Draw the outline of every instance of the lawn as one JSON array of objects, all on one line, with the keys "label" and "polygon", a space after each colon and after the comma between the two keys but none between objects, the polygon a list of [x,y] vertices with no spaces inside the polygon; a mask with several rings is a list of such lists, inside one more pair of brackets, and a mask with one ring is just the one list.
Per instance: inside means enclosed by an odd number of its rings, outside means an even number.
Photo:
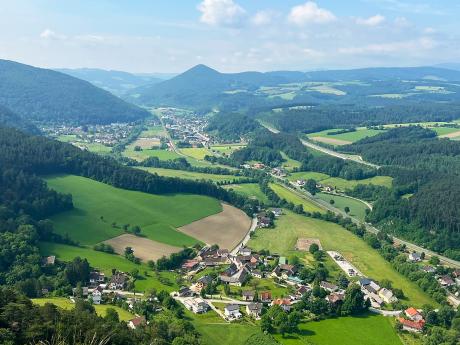
[{"label": "lawn", "polygon": [[389,318],[379,315],[368,314],[358,317],[344,317],[332,319],[328,319],[317,322],[314,321],[300,324],[300,334],[287,335],[284,339],[280,334],[275,337],[279,342],[285,345],[311,344],[318,345],[334,345],[332,344],[342,345],[403,345],[392,325]]},{"label": "lawn", "polygon": [[186,311],[186,316],[193,324],[199,333],[202,335],[201,340],[201,345],[244,345],[247,339],[254,334],[260,334],[261,332],[260,327],[243,322],[239,323],[227,323],[213,311],[203,314],[194,314],[189,311]]},{"label": "lawn", "polygon": [[[122,226],[127,224],[140,226],[144,235],[152,240],[178,247],[193,245],[200,242],[176,230],[179,227],[208,216],[222,211],[222,207],[218,200],[209,197],[189,194],[161,195],[156,195],[120,189],[86,178],[70,175],[49,177],[45,180],[51,188],[63,193],[69,193],[73,195],[74,209],[64,212],[52,217],[57,233],[63,235],[68,234],[73,239],[83,244],[94,244],[117,236],[123,233]],[[111,224],[116,223],[116,228]]]},{"label": "lawn", "polygon": [[270,183],[270,188],[281,198],[293,203],[296,205],[302,204],[304,211],[313,212],[319,212],[324,213],[325,211],[321,208],[290,191],[283,187],[279,185],[274,183]]},{"label": "lawn", "polygon": [[325,193],[317,193],[315,196],[322,200],[323,200],[329,203],[331,200],[335,200],[333,206],[343,211],[346,206],[350,207],[350,211],[349,215],[357,218],[363,222],[366,214],[365,211],[368,208],[363,202],[353,199],[342,196]]},{"label": "lawn", "polygon": [[[69,310],[74,308],[75,304],[71,302],[69,298],[59,298],[42,298],[32,299],[32,302],[37,305],[43,306],[47,303],[51,303],[62,309]],[[119,316],[120,320],[127,321],[132,319],[136,316],[117,306],[109,305],[94,305],[96,312],[99,316],[105,317],[107,309],[111,308],[116,310]]]},{"label": "lawn", "polygon": [[256,199],[266,204],[269,204],[269,201],[265,194],[262,192],[258,184],[256,183],[246,183],[244,184],[233,184],[222,186],[226,189],[232,189],[236,192],[253,199]]},{"label": "lawn", "polygon": [[403,301],[407,304],[420,307],[424,304],[438,305],[432,299],[423,292],[420,288],[393,269],[390,263],[383,259],[378,252],[366,244],[363,240],[336,224],[295,214],[289,211],[285,210],[285,214],[276,221],[276,227],[273,229],[258,229],[249,242],[248,246],[256,250],[267,249],[273,252],[288,256],[293,253],[296,241],[300,237],[309,237],[321,239],[320,240],[324,250],[334,250],[339,252],[362,272],[369,277],[377,280],[388,279],[393,282],[393,287],[402,289],[408,299]]},{"label": "lawn", "polygon": [[[136,290],[143,291],[153,288],[160,290],[172,291],[177,287],[176,282],[177,274],[170,272],[159,272],[161,279],[169,280],[170,284],[166,285],[160,282],[158,278],[150,269],[146,264],[137,265],[121,256],[114,254],[110,254],[93,250],[89,248],[78,247],[61,244],[46,242],[40,242],[39,246],[41,254],[45,256],[50,255],[54,255],[59,259],[63,261],[70,261],[77,257],[86,258],[92,267],[96,268],[104,272],[107,276],[111,276],[113,268],[128,273],[135,269],[139,270],[140,279],[135,282]],[[144,272],[150,272],[147,276]]]},{"label": "lawn", "polygon": [[214,182],[223,181],[231,181],[238,180],[242,177],[231,175],[223,175],[202,173],[190,171],[178,170],[158,168],[142,167],[140,169],[147,171],[151,173],[155,173],[161,176],[176,177],[186,179],[199,180],[203,179],[210,180]]},{"label": "lawn", "polygon": [[206,155],[211,156],[212,156],[212,153],[208,150],[205,148],[182,148],[181,147],[180,152],[187,156],[191,157],[198,160],[204,160],[204,159]]}]

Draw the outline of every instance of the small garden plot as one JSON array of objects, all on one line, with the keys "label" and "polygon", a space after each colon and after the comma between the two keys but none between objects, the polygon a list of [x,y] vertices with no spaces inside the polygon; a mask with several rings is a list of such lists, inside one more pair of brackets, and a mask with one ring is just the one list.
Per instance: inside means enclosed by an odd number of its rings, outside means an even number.
[{"label": "small garden plot", "polygon": [[319,239],[315,238],[298,238],[298,239],[295,246],[295,250],[302,251],[309,251],[311,245],[313,244],[317,244],[320,250],[321,249],[322,249],[321,243]]}]

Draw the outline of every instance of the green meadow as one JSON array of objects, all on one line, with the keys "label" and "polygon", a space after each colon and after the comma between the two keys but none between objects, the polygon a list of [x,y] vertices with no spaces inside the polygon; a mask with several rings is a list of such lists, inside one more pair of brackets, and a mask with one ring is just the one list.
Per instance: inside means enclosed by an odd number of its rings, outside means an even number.
[{"label": "green meadow", "polygon": [[350,211],[349,215],[357,218],[363,222],[366,214],[367,205],[360,201],[346,197],[342,196],[325,193],[317,193],[315,196],[320,199],[329,203],[331,199],[334,200],[333,207],[337,208],[343,211],[345,207],[349,207]]},{"label": "green meadow", "polygon": [[141,167],[140,169],[147,171],[151,173],[155,173],[161,176],[176,177],[186,179],[199,180],[203,179],[210,180],[214,182],[229,181],[239,180],[242,177],[231,175],[223,175],[202,173],[190,171],[178,170],[159,168]]},{"label": "green meadow", "polygon": [[270,183],[270,187],[280,198],[284,199],[289,202],[291,202],[297,205],[302,204],[304,211],[311,212],[318,212],[322,213],[326,212],[323,209],[299,196],[295,193],[288,190],[282,186],[274,183]]},{"label": "green meadow", "polygon": [[[104,272],[107,276],[111,276],[113,269],[129,273],[135,269],[139,270],[139,278],[135,283],[136,291],[145,291],[154,288],[160,290],[172,291],[177,288],[176,280],[177,274],[170,272],[160,272],[158,276],[150,270],[150,268],[144,263],[137,265],[121,256],[114,254],[110,254],[94,250],[84,247],[78,247],[48,242],[41,242],[39,246],[41,254],[45,256],[54,255],[61,261],[71,261],[76,257],[86,258],[92,267],[96,268]],[[163,284],[168,281],[168,284]]]},{"label": "green meadow", "polygon": [[238,193],[253,199],[256,199],[266,204],[269,204],[269,201],[265,194],[262,192],[258,184],[256,183],[247,183],[243,184],[232,184],[223,186],[223,188],[227,189],[231,189]]},{"label": "green meadow", "polygon": [[284,337],[277,335],[276,338],[281,344],[286,345],[315,344],[313,345],[331,345],[335,344],[340,345],[403,345],[390,321],[390,319],[380,315],[369,314],[360,316],[348,317],[343,317],[303,323],[299,326],[300,332],[295,334],[291,334]]},{"label": "green meadow", "polygon": [[380,130],[368,129],[364,127],[359,127],[353,132],[344,133],[335,135],[327,134],[339,131],[342,129],[330,129],[314,133],[308,134],[308,137],[322,137],[335,139],[347,141],[351,142],[355,142],[362,139],[367,137],[371,137],[384,132],[384,130]]},{"label": "green meadow", "polygon": [[307,217],[295,214],[285,209],[285,214],[276,220],[276,227],[273,229],[258,229],[249,241],[248,246],[256,250],[267,249],[272,252],[287,256],[297,253],[294,250],[297,239],[301,237],[316,238],[320,240],[324,250],[332,250],[340,252],[343,256],[357,267],[363,274],[376,280],[388,279],[392,282],[394,287],[402,289],[406,297],[402,302],[419,308],[425,304],[438,305],[414,283],[394,270],[389,262],[386,261],[380,254],[361,239],[337,224]]},{"label": "green meadow", "polygon": [[[69,310],[73,309],[75,306],[75,304],[71,302],[69,298],[60,298],[57,297],[53,298],[40,298],[32,299],[32,302],[37,305],[43,306],[47,303],[51,303],[62,309]],[[132,319],[136,316],[117,306],[109,305],[93,305],[98,316],[105,317],[106,313],[107,313],[107,309],[112,308],[118,313],[120,320],[127,321]]]},{"label": "green meadow", "polygon": [[120,189],[86,178],[71,175],[46,177],[49,187],[59,192],[73,194],[74,209],[64,212],[52,217],[57,233],[63,235],[67,234],[73,239],[85,245],[91,245],[117,236],[123,233],[123,224],[137,225],[141,227],[143,235],[153,240],[175,246],[190,246],[200,242],[180,232],[176,228],[216,213],[220,212],[222,208],[218,200],[209,197],[189,194],[161,195],[156,195]]}]

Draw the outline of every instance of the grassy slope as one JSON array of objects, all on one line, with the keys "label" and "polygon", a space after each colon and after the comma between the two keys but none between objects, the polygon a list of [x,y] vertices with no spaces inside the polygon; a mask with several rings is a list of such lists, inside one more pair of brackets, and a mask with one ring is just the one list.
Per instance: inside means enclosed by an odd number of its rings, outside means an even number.
[{"label": "grassy slope", "polygon": [[209,197],[194,195],[154,195],[120,189],[82,177],[67,175],[69,176],[56,176],[47,178],[48,186],[60,192],[72,194],[75,208],[70,211],[58,214],[52,218],[55,225],[56,232],[63,235],[67,233],[74,239],[83,244],[94,244],[119,235],[124,231],[112,227],[111,223],[116,222],[120,227],[124,224],[139,225],[142,229],[142,233],[150,239],[175,246],[192,245],[198,241],[176,230],[175,228],[219,212],[223,209],[217,200]]},{"label": "grassy slope", "polygon": [[257,183],[247,183],[245,184],[233,184],[222,186],[226,189],[232,189],[236,192],[251,198],[254,198],[267,204],[269,201],[268,199],[262,191]]},{"label": "grassy slope", "polygon": [[222,175],[202,173],[189,171],[178,170],[158,168],[146,168],[142,167],[141,169],[145,170],[151,173],[156,173],[161,176],[176,177],[187,179],[198,180],[202,179],[214,181],[214,182],[221,181],[229,181],[238,180],[239,178],[238,176],[230,175]]},{"label": "grassy slope", "polygon": [[302,204],[304,209],[304,211],[313,212],[319,212],[324,213],[324,210],[320,208],[314,204],[300,197],[279,185],[272,183],[271,182],[270,187],[280,198],[284,198],[285,199],[289,202],[293,202],[295,205]]},{"label": "grassy slope", "polygon": [[331,177],[326,174],[314,172],[296,172],[291,174],[288,178],[291,181],[295,181],[299,179],[313,179],[323,184],[335,187],[341,190],[351,189],[360,184],[371,184],[384,186],[390,188],[392,184],[392,177],[388,176],[377,176],[361,180],[347,180],[340,178],[335,177]]},{"label": "grassy slope", "polygon": [[[111,276],[112,267],[124,272],[130,272],[135,269],[138,269],[140,273],[141,279],[137,280],[135,284],[137,289],[143,291],[153,288],[160,290],[172,291],[176,287],[176,274],[169,272],[162,272],[160,273],[163,278],[167,278],[173,284],[169,285],[163,285],[158,279],[150,270],[146,264],[137,265],[118,255],[105,253],[86,248],[77,247],[60,244],[45,242],[40,242],[40,252],[44,255],[54,255],[62,261],[70,261],[77,257],[86,258],[91,266],[103,271],[107,276]],[[145,275],[145,271],[150,271],[148,276]]]},{"label": "grassy slope", "polygon": [[328,135],[327,133],[338,131],[340,129],[333,129],[325,130],[320,132],[312,133],[308,134],[309,137],[323,137],[354,142],[362,139],[366,137],[372,137],[385,131],[379,130],[375,130],[364,128],[359,128],[354,132],[345,133],[334,135]]},{"label": "grassy slope", "polygon": [[304,340],[308,341],[315,345],[330,345],[334,344],[341,345],[401,345],[402,343],[391,324],[389,319],[379,315],[366,314],[360,317],[344,317],[333,319],[329,319],[318,322],[310,322],[301,324],[300,328],[301,332],[301,336],[295,335],[283,337],[277,336],[277,340],[283,344],[290,345],[305,344]]},{"label": "grassy slope", "polygon": [[203,160],[206,155],[212,155],[212,153],[205,148],[183,148],[179,150],[181,151],[180,152],[187,156],[191,157],[198,160]]},{"label": "grassy slope", "polygon": [[346,206],[350,207],[350,211],[349,215],[357,218],[362,221],[364,221],[365,215],[365,211],[367,207],[364,203],[357,200],[341,196],[324,193],[317,193],[316,196],[320,199],[330,203],[331,198],[335,202],[333,206],[343,211]]},{"label": "grassy slope", "polygon": [[[42,306],[47,303],[51,303],[62,309],[69,310],[74,308],[76,306],[67,298],[39,298],[37,299],[32,299],[33,303]],[[127,311],[117,306],[109,305],[94,305],[97,315],[104,317],[108,308],[112,308],[116,310],[119,316],[120,320],[127,321],[134,318],[135,316]]]},{"label": "grassy slope", "polygon": [[282,216],[277,220],[275,229],[259,229],[251,239],[248,246],[257,250],[266,249],[283,255],[289,255],[292,251],[298,238],[301,237],[308,237],[319,238],[324,250],[337,250],[366,275],[377,280],[388,279],[393,282],[394,288],[401,288],[407,297],[406,303],[419,307],[425,304],[429,304],[436,305],[436,303],[414,284],[394,270],[389,263],[382,258],[379,253],[369,246],[362,240],[338,225],[332,223],[297,215],[289,211],[285,211],[286,215]]}]

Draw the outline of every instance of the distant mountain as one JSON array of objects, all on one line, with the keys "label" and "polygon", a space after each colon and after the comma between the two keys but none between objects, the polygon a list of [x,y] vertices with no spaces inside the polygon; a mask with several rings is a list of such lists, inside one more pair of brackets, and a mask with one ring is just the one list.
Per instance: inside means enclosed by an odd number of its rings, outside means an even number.
[{"label": "distant mountain", "polygon": [[261,86],[271,86],[298,81],[304,79],[304,74],[300,72],[271,72],[267,73],[255,72],[231,73],[221,73],[204,65],[198,65],[171,79],[157,84],[140,87],[132,90],[128,93],[132,101],[141,104],[153,106],[196,106],[210,101],[215,103],[217,98],[225,93],[253,91],[258,89]]},{"label": "distant mountain", "polygon": [[124,101],[106,91],[96,87],[88,82],[81,80],[59,72],[34,67],[7,60],[0,60],[0,105],[4,106],[24,119],[36,121],[50,121],[67,123],[90,124],[103,124],[115,122],[127,122],[136,120],[150,116],[147,111]]},{"label": "distant mountain", "polygon": [[313,81],[350,81],[355,80],[366,81],[389,80],[429,80],[452,81],[460,81],[460,72],[444,68],[432,67],[404,67],[396,68],[391,67],[387,68],[369,68],[346,70],[332,70],[309,72],[305,73],[307,80]]},{"label": "distant mountain", "polygon": [[435,65],[434,67],[449,69],[453,70],[460,71],[460,63],[443,63],[441,64]]},{"label": "distant mountain", "polygon": [[83,69],[57,69],[55,70],[89,82],[96,86],[106,90],[118,96],[122,95],[131,89],[145,85],[158,83],[168,78],[159,78],[152,75],[144,74],[146,75],[138,75],[120,71],[96,69],[81,68]]},{"label": "distant mountain", "polygon": [[16,128],[29,133],[34,134],[39,134],[40,132],[37,127],[36,127],[31,123],[25,120],[21,117],[17,115],[10,110],[0,105],[0,126]]}]

